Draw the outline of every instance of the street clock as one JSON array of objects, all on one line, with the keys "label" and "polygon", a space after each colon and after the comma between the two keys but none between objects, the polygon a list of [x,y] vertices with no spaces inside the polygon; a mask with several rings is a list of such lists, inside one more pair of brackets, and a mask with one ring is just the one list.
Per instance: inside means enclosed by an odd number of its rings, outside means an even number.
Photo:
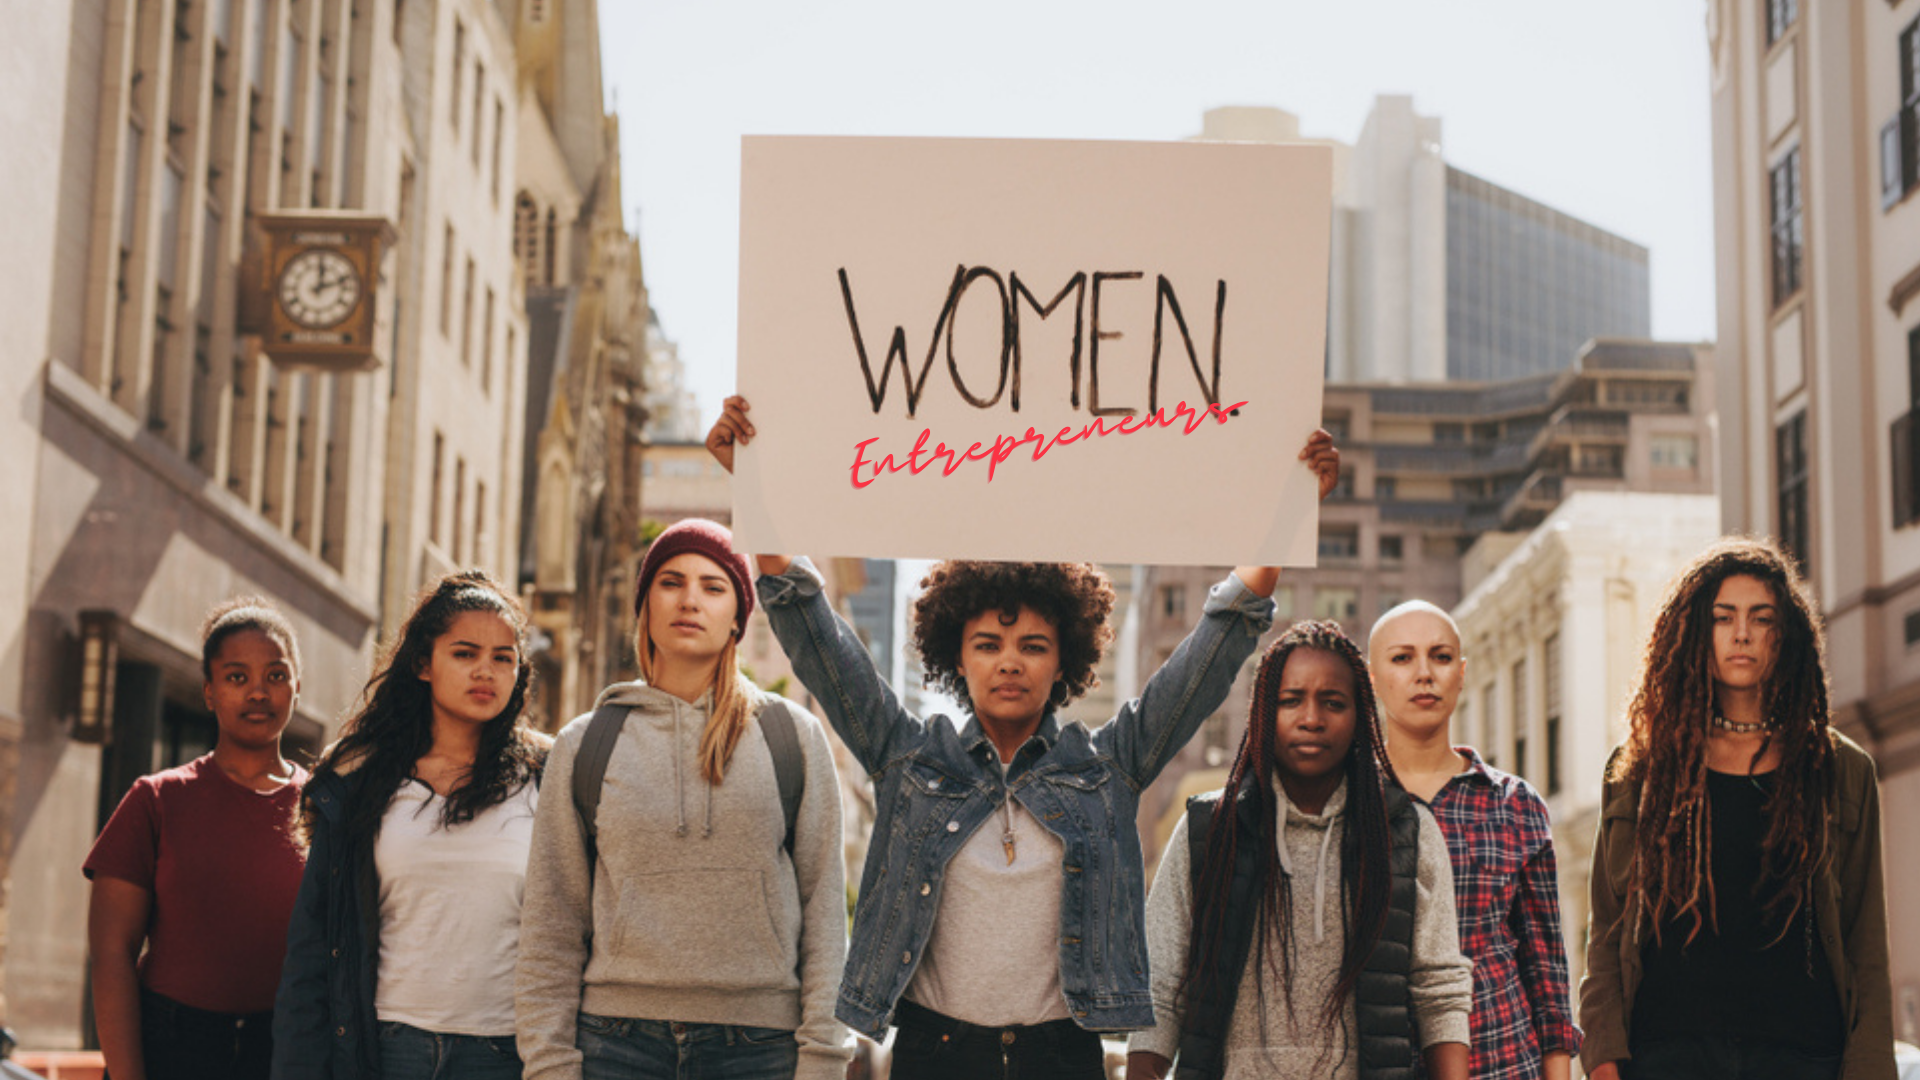
[{"label": "street clock", "polygon": [[261,276],[253,284],[264,319],[260,329],[262,351],[277,364],[288,368],[348,372],[374,369],[383,361],[375,345],[382,249],[393,239],[393,228],[384,218],[353,212],[324,210],[259,214],[262,237]]}]

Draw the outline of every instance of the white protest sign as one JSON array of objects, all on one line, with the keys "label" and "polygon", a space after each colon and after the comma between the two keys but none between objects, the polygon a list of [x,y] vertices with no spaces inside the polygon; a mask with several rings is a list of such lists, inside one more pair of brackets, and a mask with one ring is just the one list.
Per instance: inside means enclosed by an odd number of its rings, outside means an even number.
[{"label": "white protest sign", "polygon": [[743,141],[738,391],[747,398],[758,435],[736,458],[734,528],[741,551],[850,556],[1206,564],[1312,565],[1317,551],[1317,480],[1297,455],[1321,417],[1332,165],[1326,147],[1198,143],[751,137]]}]

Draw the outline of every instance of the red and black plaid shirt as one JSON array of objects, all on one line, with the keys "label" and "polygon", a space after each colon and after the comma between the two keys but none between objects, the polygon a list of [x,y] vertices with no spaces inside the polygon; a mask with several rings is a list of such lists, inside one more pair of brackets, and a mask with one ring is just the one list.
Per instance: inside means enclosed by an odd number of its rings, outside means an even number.
[{"label": "red and black plaid shirt", "polygon": [[1472,747],[1454,748],[1471,762],[1468,770],[1449,780],[1429,805],[1448,843],[1453,868],[1461,950],[1474,965],[1474,997],[1469,1075],[1479,1080],[1540,1077],[1544,1054],[1557,1051],[1578,1055],[1581,1036],[1570,1007],[1568,961],[1561,929],[1555,858],[1547,807],[1527,781],[1487,766]]}]

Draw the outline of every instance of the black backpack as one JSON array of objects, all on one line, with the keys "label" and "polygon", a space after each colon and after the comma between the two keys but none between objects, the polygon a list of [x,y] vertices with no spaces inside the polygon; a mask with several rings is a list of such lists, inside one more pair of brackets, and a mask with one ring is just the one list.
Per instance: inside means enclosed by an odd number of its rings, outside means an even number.
[{"label": "black backpack", "polygon": [[[590,877],[597,866],[597,811],[610,757],[631,707],[610,703],[595,710],[576,757],[572,779],[572,796],[585,837]],[[775,697],[758,714],[761,730],[771,753],[779,796],[785,819],[785,850],[792,855],[797,814],[804,791],[804,762],[793,717],[784,698]]]}]

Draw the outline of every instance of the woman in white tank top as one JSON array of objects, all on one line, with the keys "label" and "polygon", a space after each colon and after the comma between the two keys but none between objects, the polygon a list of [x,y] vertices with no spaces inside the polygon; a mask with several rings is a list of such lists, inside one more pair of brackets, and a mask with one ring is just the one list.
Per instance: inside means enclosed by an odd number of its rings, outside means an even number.
[{"label": "woman in white tank top", "polygon": [[529,675],[526,616],[508,592],[481,570],[449,574],[419,597],[391,652],[377,668],[341,738],[323,754],[301,808],[300,827],[312,849],[293,920],[276,1016],[275,1077],[517,1080],[523,1074],[516,1045],[513,988],[523,889],[540,773],[551,740],[521,723]]}]

